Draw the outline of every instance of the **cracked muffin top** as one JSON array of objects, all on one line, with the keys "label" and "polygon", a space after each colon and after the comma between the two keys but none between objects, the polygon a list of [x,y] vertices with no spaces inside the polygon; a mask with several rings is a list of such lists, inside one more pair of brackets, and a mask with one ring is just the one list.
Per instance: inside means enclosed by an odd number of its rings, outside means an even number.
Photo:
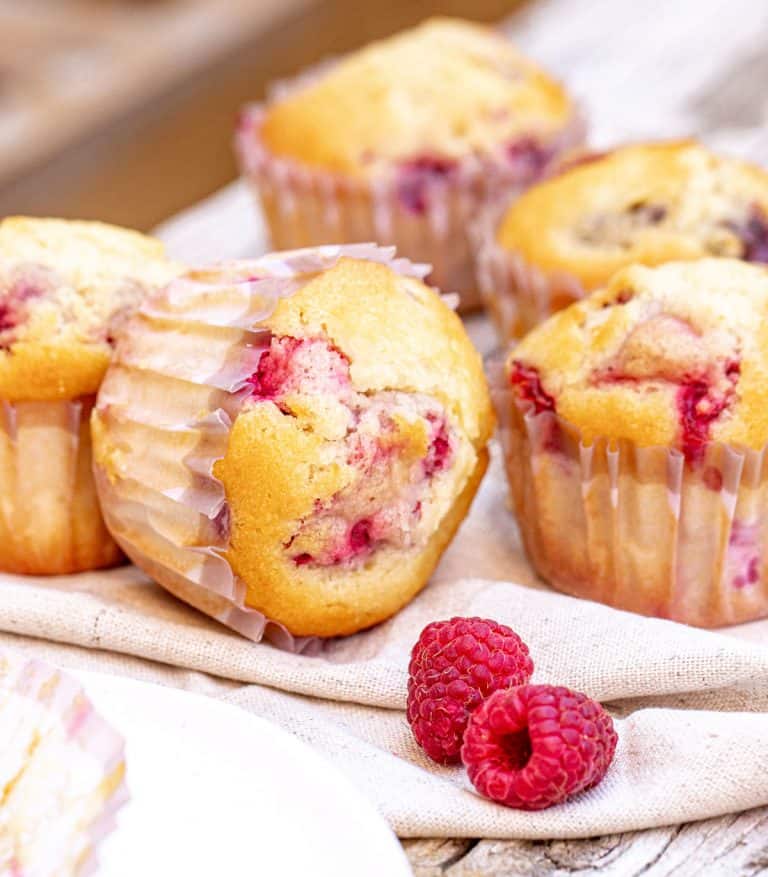
[{"label": "cracked muffin top", "polygon": [[263,121],[262,138],[272,152],[313,166],[354,176],[373,176],[401,163],[407,171],[414,162],[427,166],[431,174],[445,176],[453,171],[452,161],[469,154],[508,150],[510,160],[544,164],[549,158],[547,144],[574,118],[573,105],[561,86],[516,50],[502,34],[482,26],[455,19],[431,19],[410,30],[372,44],[341,59],[270,105]]},{"label": "cracked muffin top", "polygon": [[180,269],[165,258],[162,243],[139,233],[99,223],[19,217],[9,217],[0,222],[0,398],[10,401],[69,399],[96,392],[109,362],[116,333],[124,320],[147,293],[170,280]]},{"label": "cracked muffin top", "polygon": [[629,145],[585,161],[532,188],[511,206],[497,228],[496,239],[503,248],[519,252],[524,259],[547,273],[565,272],[579,279],[587,292],[602,286],[619,269],[633,263],[656,265],[669,261],[717,257],[737,258],[755,262],[768,262],[768,174],[760,168],[735,159],[718,156],[693,141]]},{"label": "cracked muffin top", "polygon": [[709,442],[715,441],[760,450],[768,439],[768,269],[736,260],[705,259],[693,262],[676,262],[653,268],[634,266],[619,271],[604,289],[552,316],[523,339],[507,361],[507,375],[519,399],[535,411],[553,411],[579,428],[586,443],[599,436],[630,440],[642,446],[673,446],[692,464],[702,457]]}]

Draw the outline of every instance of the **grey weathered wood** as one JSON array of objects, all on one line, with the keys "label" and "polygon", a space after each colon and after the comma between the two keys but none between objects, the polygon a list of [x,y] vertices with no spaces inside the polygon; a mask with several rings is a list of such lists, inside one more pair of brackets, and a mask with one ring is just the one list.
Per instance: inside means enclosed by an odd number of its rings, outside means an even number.
[{"label": "grey weathered wood", "polygon": [[715,877],[747,877],[768,874],[768,808],[761,808],[744,813],[685,825],[583,840],[539,842],[522,841],[410,840],[402,842],[416,877],[500,877],[513,874],[523,877],[568,877],[575,874],[585,877],[598,874],[602,877],[656,877],[705,875]]}]

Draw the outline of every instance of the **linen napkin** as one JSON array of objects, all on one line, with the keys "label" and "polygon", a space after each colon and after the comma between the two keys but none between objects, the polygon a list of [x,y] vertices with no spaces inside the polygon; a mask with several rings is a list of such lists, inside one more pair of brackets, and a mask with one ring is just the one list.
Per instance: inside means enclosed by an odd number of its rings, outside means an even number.
[{"label": "linen napkin", "polygon": [[[472,511],[429,586],[412,604],[388,622],[356,636],[327,642],[319,656],[298,656],[247,641],[174,599],[132,567],[49,580],[2,575],[0,590],[0,643],[33,651],[62,665],[115,672],[220,697],[279,724],[325,754],[369,796],[401,837],[575,838],[703,819],[768,803],[768,649],[761,644],[768,633],[768,622],[757,622],[717,634],[633,615],[558,594],[536,581],[522,554],[512,516],[506,509],[506,488],[497,454]],[[457,614],[486,616],[511,625],[530,646],[535,665],[533,681],[568,685],[608,704],[617,721],[619,745],[614,763],[601,786],[550,810],[531,814],[506,809],[476,796],[462,768],[443,768],[430,762],[414,742],[404,716],[409,651],[425,623]]]}]

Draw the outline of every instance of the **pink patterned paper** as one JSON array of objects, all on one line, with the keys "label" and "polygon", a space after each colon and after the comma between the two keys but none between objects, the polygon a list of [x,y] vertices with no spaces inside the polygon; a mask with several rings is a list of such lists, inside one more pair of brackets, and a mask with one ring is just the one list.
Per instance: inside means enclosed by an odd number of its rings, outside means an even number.
[{"label": "pink patterned paper", "polygon": [[[79,682],[65,673],[37,659],[30,659],[4,651],[0,656],[0,688],[13,692],[24,700],[42,706],[51,724],[60,724],[65,730],[66,738],[72,746],[88,756],[102,768],[102,782],[109,782],[110,778],[124,763],[124,739],[96,711]],[[123,775],[104,801],[97,819],[87,828],[87,853],[78,870],[80,877],[93,873],[97,870],[97,848],[103,838],[115,828],[117,812],[128,799],[128,789]],[[26,872],[17,861],[15,874],[23,877]]]}]

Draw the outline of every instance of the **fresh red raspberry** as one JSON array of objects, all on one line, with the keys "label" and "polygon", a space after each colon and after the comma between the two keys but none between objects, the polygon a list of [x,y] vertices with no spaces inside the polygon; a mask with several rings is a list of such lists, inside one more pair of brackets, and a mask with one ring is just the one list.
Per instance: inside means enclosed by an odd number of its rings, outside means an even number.
[{"label": "fresh red raspberry", "polygon": [[479,618],[458,618],[434,622],[425,627],[413,649],[409,666],[407,716],[416,740],[433,760],[445,764],[458,762],[463,736],[471,712],[493,691],[526,683],[533,672],[533,664],[526,646],[512,629],[496,622]]},{"label": "fresh red raspberry", "polygon": [[566,688],[547,685],[525,685],[514,689],[494,692],[472,715],[465,735],[461,755],[472,783],[482,795],[507,806],[527,810],[545,809],[597,784],[602,780],[613,758],[618,738],[611,719],[602,706],[585,695]]}]

